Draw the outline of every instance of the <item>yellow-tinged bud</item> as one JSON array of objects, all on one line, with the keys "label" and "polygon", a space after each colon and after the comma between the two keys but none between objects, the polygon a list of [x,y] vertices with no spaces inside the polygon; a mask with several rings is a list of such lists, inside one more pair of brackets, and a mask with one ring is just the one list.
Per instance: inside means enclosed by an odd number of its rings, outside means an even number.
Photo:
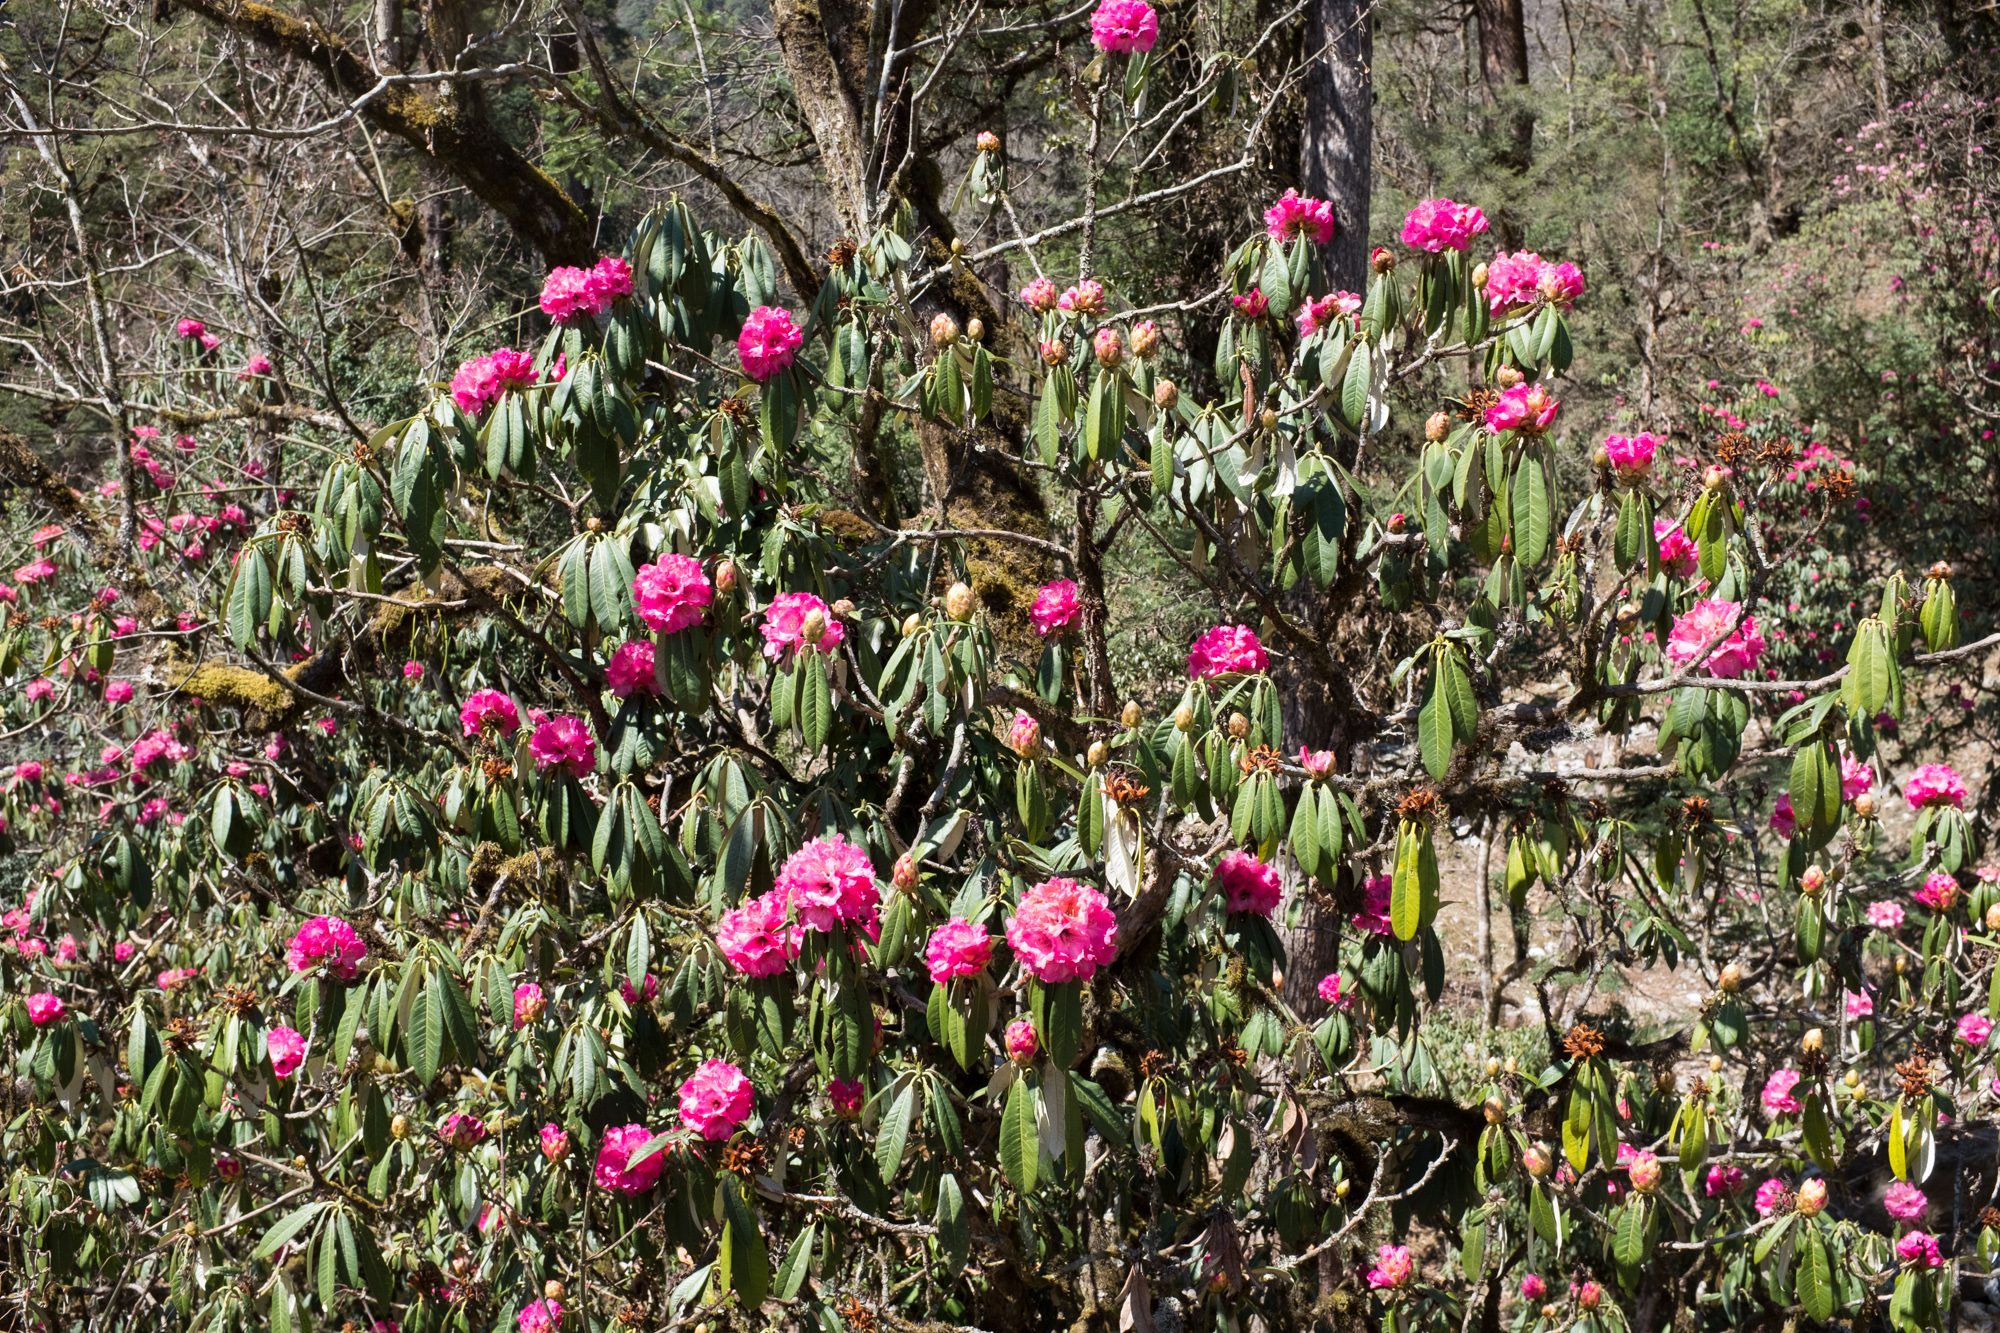
[{"label": "yellow-tinged bud", "polygon": [[1521,384],[1525,381],[1525,375],[1519,368],[1509,365],[1502,365],[1495,372],[1494,381],[1497,386],[1502,389],[1512,388]]},{"label": "yellow-tinged bud", "polygon": [[399,1113],[393,1117],[390,1123],[390,1132],[393,1139],[402,1140],[408,1137],[410,1130],[410,1123],[407,1116]]},{"label": "yellow-tinged bud", "polygon": [[917,634],[922,626],[922,616],[918,613],[912,613],[904,619],[902,626],[902,633],[904,637],[911,637]]},{"label": "yellow-tinged bud", "polygon": [[567,1292],[564,1285],[560,1280],[550,1279],[544,1283],[543,1290],[544,1298],[551,1301],[559,1301],[565,1298]]},{"label": "yellow-tinged bud", "polygon": [[1425,437],[1431,442],[1441,442],[1448,437],[1450,429],[1450,417],[1445,411],[1436,411],[1426,420]]},{"label": "yellow-tinged bud", "polygon": [[977,599],[973,589],[966,583],[959,581],[952,584],[945,594],[944,603],[947,614],[954,620],[963,621],[970,619],[976,609]]},{"label": "yellow-tinged bud", "polygon": [[1161,379],[1155,384],[1153,392],[1153,401],[1160,410],[1170,411],[1178,405],[1179,391],[1173,380]]},{"label": "yellow-tinged bud", "polygon": [[1733,962],[1724,966],[1721,970],[1718,982],[1719,988],[1725,993],[1733,993],[1739,989],[1743,979],[1741,966]]},{"label": "yellow-tinged bud", "polygon": [[1122,726],[1129,730],[1137,728],[1141,724],[1142,716],[1140,705],[1135,701],[1128,701],[1123,707],[1120,718]]},{"label": "yellow-tinged bud", "polygon": [[1195,724],[1195,712],[1189,705],[1183,704],[1176,709],[1173,718],[1176,728],[1184,733],[1192,730]]},{"label": "yellow-tinged bud", "polygon": [[1474,266],[1471,275],[1471,282],[1475,289],[1483,290],[1487,284],[1489,273],[1487,264],[1481,263]]},{"label": "yellow-tinged bud", "polygon": [[1816,1053],[1824,1050],[1825,1041],[1823,1029],[1815,1027],[1806,1031],[1802,1036],[1799,1047],[1803,1053]]},{"label": "yellow-tinged bud", "polygon": [[827,629],[828,619],[826,612],[816,607],[809,610],[801,622],[800,633],[801,639],[808,645],[817,645],[823,638]]},{"label": "yellow-tinged bud", "polygon": [[1250,720],[1245,713],[1238,711],[1231,714],[1227,723],[1227,732],[1232,739],[1241,740],[1247,738],[1250,728]]},{"label": "yellow-tinged bud", "polygon": [[1107,760],[1109,756],[1108,747],[1101,741],[1093,741],[1088,749],[1086,757],[1088,765],[1093,768],[1101,767]]}]

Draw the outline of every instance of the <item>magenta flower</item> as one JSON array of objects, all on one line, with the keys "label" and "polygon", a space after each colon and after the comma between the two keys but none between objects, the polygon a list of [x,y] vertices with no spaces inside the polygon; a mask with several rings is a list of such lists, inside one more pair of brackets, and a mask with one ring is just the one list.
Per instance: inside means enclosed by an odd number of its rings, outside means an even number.
[{"label": "magenta flower", "polygon": [[1025,285],[1018,294],[1018,298],[1025,307],[1039,314],[1046,314],[1058,309],[1059,294],[1055,283],[1047,277],[1037,277]]},{"label": "magenta flower", "polygon": [[1896,1242],[1895,1251],[1898,1258],[1905,1265],[1920,1269],[1933,1269],[1943,1266],[1944,1260],[1935,1236],[1919,1231],[1912,1231],[1907,1233]]},{"label": "magenta flower", "polygon": [[540,723],[530,739],[530,751],[537,767],[544,770],[556,769],[575,777],[581,778],[591,773],[596,766],[597,746],[586,722],[581,718],[569,715],[558,715]]},{"label": "magenta flower", "polygon": [[1841,761],[1841,783],[1843,800],[1851,803],[1857,796],[1872,789],[1875,779],[1874,769],[1850,755],[1843,754]]},{"label": "magenta flower", "polygon": [[1091,19],[1091,32],[1094,46],[1108,54],[1147,53],[1154,49],[1158,36],[1158,18],[1151,5],[1142,0],[1102,0]]},{"label": "magenta flower", "polygon": [[517,1030],[539,1019],[546,1009],[546,998],[543,990],[537,983],[525,982],[516,986],[513,996],[513,1027]]},{"label": "magenta flower", "polygon": [[866,1096],[864,1084],[857,1080],[834,1078],[828,1081],[827,1092],[829,1105],[836,1115],[843,1119],[855,1119],[860,1115]]},{"label": "magenta flower", "polygon": [[1961,777],[1948,765],[1931,763],[1920,766],[1905,781],[1904,794],[1909,807],[1914,810],[1947,806],[1962,809],[1967,796],[1967,790]]},{"label": "magenta flower", "polygon": [[1925,880],[1912,894],[1913,899],[1920,905],[1939,913],[1948,912],[1957,902],[1960,892],[1960,887],[1955,877],[1947,872],[1937,871],[1928,875]]},{"label": "magenta flower", "polygon": [[791,367],[804,341],[804,333],[787,310],[762,305],[750,313],[739,335],[737,345],[743,372],[756,383],[766,383]]},{"label": "magenta flower", "polygon": [[703,1063],[679,1088],[679,1113],[682,1124],[708,1141],[726,1141],[748,1117],[753,1107],[754,1091],[749,1079],[732,1063],[712,1059]]},{"label": "magenta flower", "polygon": [[1025,1065],[1033,1060],[1038,1050],[1038,1039],[1032,1022],[1024,1018],[1019,1018],[1010,1022],[1005,1031],[1004,1043],[1009,1059],[1016,1064]]},{"label": "magenta flower", "polygon": [[1781,837],[1789,839],[1794,835],[1796,828],[1796,814],[1788,792],[1779,795],[1768,821],[1769,827]]},{"label": "magenta flower", "polygon": [[617,300],[633,291],[633,276],[628,262],[616,257],[603,257],[589,270],[568,266],[557,267],[548,274],[540,298],[540,308],[558,325],[573,324],[583,315],[598,316],[607,312]]},{"label": "magenta flower", "polygon": [[1569,308],[1585,289],[1583,276],[1573,263],[1551,263],[1533,252],[1497,255],[1488,265],[1488,281],[1485,289],[1490,309],[1496,315],[1530,308],[1544,301],[1564,309]]},{"label": "magenta flower", "polygon": [[1960,1017],[1956,1026],[1956,1034],[1959,1041],[1975,1049],[1983,1048],[1991,1036],[1994,1024],[1984,1013],[1968,1012]]},{"label": "magenta flower", "polygon": [[1075,625],[1080,612],[1077,585],[1070,579],[1051,581],[1040,589],[1030,611],[1031,626],[1038,635],[1045,638],[1065,632]]},{"label": "magenta flower", "polygon": [[1268,238],[1281,243],[1304,237],[1322,246],[1330,243],[1335,233],[1335,217],[1332,203],[1300,195],[1295,189],[1287,189],[1283,196],[1266,211],[1265,218]]},{"label": "magenta flower", "polygon": [[868,854],[837,833],[811,840],[791,855],[779,870],[772,893],[785,899],[799,929],[830,933],[845,925],[860,927],[871,939],[878,938],[880,892]]},{"label": "magenta flower", "polygon": [[1438,253],[1448,250],[1463,252],[1469,248],[1472,238],[1485,233],[1489,227],[1488,220],[1479,207],[1457,203],[1447,198],[1422,200],[1407,215],[1400,234],[1403,244],[1413,249],[1430,253]]},{"label": "magenta flower", "polygon": [[306,1041],[300,1033],[291,1027],[281,1025],[271,1028],[266,1035],[266,1050],[275,1076],[280,1079],[290,1078],[303,1064],[307,1049]]},{"label": "magenta flower", "polygon": [[1698,601],[1676,617],[1666,644],[1666,656],[1682,669],[1695,665],[1712,642],[1715,646],[1697,668],[1701,674],[1731,680],[1748,674],[1756,665],[1767,647],[1754,618],[1744,613],[1739,603],[1712,598]]},{"label": "magenta flower", "polygon": [[783,972],[798,955],[802,939],[802,931],[790,921],[786,893],[774,890],[750,899],[722,916],[716,927],[716,940],[726,961],[738,972],[750,977],[769,977]]},{"label": "magenta flower", "polygon": [[1726,1198],[1736,1196],[1744,1187],[1746,1179],[1745,1172],[1739,1167],[1718,1164],[1710,1167],[1704,1181],[1704,1194],[1710,1198]]},{"label": "magenta flower", "polygon": [[1801,1114],[1802,1106],[1793,1092],[1802,1077],[1797,1070],[1781,1068],[1773,1072],[1768,1078],[1760,1097],[1761,1103],[1766,1112],[1773,1117]]},{"label": "magenta flower", "polygon": [[938,926],[926,946],[925,957],[933,983],[944,985],[955,979],[977,975],[985,970],[991,958],[994,943],[984,927],[960,917],[955,917]]},{"label": "magenta flower", "polygon": [[1621,479],[1632,482],[1643,479],[1651,470],[1660,442],[1653,434],[1643,432],[1635,436],[1607,435],[1604,441],[1604,448],[1610,464]]},{"label": "magenta flower", "polygon": [[1350,994],[1343,994],[1343,981],[1339,973],[1329,973],[1321,979],[1317,987],[1317,994],[1321,1001],[1336,1011],[1345,1012],[1351,1009],[1354,997]]},{"label": "magenta flower", "polygon": [[1263,319],[1269,312],[1269,300],[1259,287],[1253,287],[1246,293],[1234,295],[1230,298],[1233,307],[1239,316],[1252,321]]},{"label": "magenta flower", "polygon": [[191,318],[183,318],[176,323],[176,335],[184,339],[200,339],[206,332],[205,324],[199,320]]},{"label": "magenta flower", "polygon": [[612,652],[605,669],[606,685],[616,697],[625,698],[638,694],[655,695],[659,693],[655,669],[655,647],[649,640],[636,640],[622,643]]},{"label": "magenta flower", "polygon": [[25,1001],[26,1011],[32,1024],[37,1027],[43,1027],[61,1020],[67,1012],[66,1005],[58,996],[50,992],[38,992],[28,996]]},{"label": "magenta flower", "polygon": [[559,1301],[545,1298],[536,1300],[525,1306],[517,1316],[518,1333],[559,1333],[562,1324],[563,1307]]},{"label": "magenta flower", "polygon": [[1929,1207],[1927,1197],[1921,1189],[1905,1181],[1895,1181],[1888,1186],[1884,1193],[1883,1206],[1888,1216],[1897,1221],[1907,1223],[1917,1222],[1923,1217]]},{"label": "magenta flower", "polygon": [[1377,1290],[1398,1290],[1408,1286],[1414,1276],[1414,1264],[1409,1247],[1384,1244],[1378,1248],[1376,1265],[1367,1272],[1366,1279],[1370,1287]]},{"label": "magenta flower", "polygon": [[1191,648],[1189,659],[1189,676],[1195,679],[1208,679],[1230,675],[1261,673],[1269,667],[1269,656],[1251,627],[1240,625],[1219,625],[1203,633]]},{"label": "magenta flower", "polygon": [[713,601],[714,589],[700,562],[694,557],[668,552],[637,571],[633,583],[635,609],[641,621],[657,633],[673,634],[699,623]]},{"label": "magenta flower", "polygon": [[1524,1300],[1531,1302],[1541,1301],[1547,1294],[1548,1290],[1547,1281],[1533,1272],[1523,1275],[1520,1286],[1520,1291]]},{"label": "magenta flower", "polygon": [[551,1162],[558,1162],[566,1158],[570,1150],[571,1142],[569,1133],[556,1123],[545,1123],[540,1129],[538,1136],[540,1150],[545,1159]]},{"label": "magenta flower", "polygon": [[1282,899],[1282,885],[1278,870],[1241,850],[1233,850],[1220,857],[1213,875],[1223,890],[1227,912],[1248,913],[1269,917]]},{"label": "magenta flower", "polygon": [[450,388],[455,404],[469,416],[476,416],[495,403],[507,390],[528,387],[536,380],[531,354],[504,347],[463,362],[453,377]]},{"label": "magenta flower", "polygon": [[1511,431],[1532,435],[1542,434],[1553,424],[1561,404],[1552,396],[1543,384],[1515,384],[1501,392],[1498,399],[1485,409],[1484,424],[1487,430],[1495,434]]},{"label": "magenta flower", "polygon": [[1758,1214],[1763,1217],[1770,1217],[1789,1201],[1791,1191],[1785,1181],[1776,1177],[1766,1179],[1758,1188],[1753,1199],[1753,1205]]},{"label": "magenta flower", "polygon": [[359,965],[368,952],[366,945],[346,921],[335,916],[320,916],[308,920],[296,932],[289,945],[288,962],[292,972],[302,973],[323,967],[327,975],[342,981],[351,981],[356,977]]},{"label": "magenta flower", "polygon": [[1077,284],[1065,290],[1057,301],[1057,308],[1064,313],[1082,316],[1092,316],[1101,315],[1107,307],[1107,295],[1102,283],[1094,279],[1083,279]]},{"label": "magenta flower", "polygon": [[1336,291],[1323,297],[1304,301],[1296,317],[1296,324],[1301,337],[1307,337],[1332,324],[1336,319],[1351,318],[1363,306],[1362,298],[1352,292]]},{"label": "magenta flower", "polygon": [[1386,935],[1391,933],[1392,926],[1389,915],[1393,893],[1393,877],[1385,874],[1371,877],[1363,883],[1363,909],[1352,915],[1349,921],[1358,929],[1373,935]]},{"label": "magenta flower", "polygon": [[[656,1151],[634,1164],[630,1159],[656,1136],[643,1124],[629,1123],[604,1132],[593,1169],[593,1183],[600,1188],[629,1198],[638,1196],[650,1190],[662,1175],[667,1159],[665,1149]],[[542,1137],[546,1157],[550,1130],[558,1127],[544,1126]],[[566,1152],[568,1139],[565,1133],[561,1139]]]},{"label": "magenta flower", "polygon": [[446,1115],[439,1125],[437,1131],[440,1142],[458,1152],[468,1151],[488,1138],[488,1129],[481,1119],[468,1113],[453,1112]]},{"label": "magenta flower", "polygon": [[760,628],[764,641],[763,654],[775,662],[811,648],[823,654],[832,653],[844,639],[844,628],[824,601],[810,593],[792,592],[778,595],[766,609],[764,623]]},{"label": "magenta flower", "polygon": [[511,736],[519,729],[519,710],[512,699],[502,692],[491,689],[482,689],[469,696],[461,708],[459,715],[464,736],[473,737],[489,731],[501,736]]},{"label": "magenta flower", "polygon": [[1006,925],[1006,938],[1026,973],[1048,984],[1087,979],[1116,956],[1117,920],[1102,892],[1071,879],[1057,877],[1044,881],[1023,893],[1014,915]]}]

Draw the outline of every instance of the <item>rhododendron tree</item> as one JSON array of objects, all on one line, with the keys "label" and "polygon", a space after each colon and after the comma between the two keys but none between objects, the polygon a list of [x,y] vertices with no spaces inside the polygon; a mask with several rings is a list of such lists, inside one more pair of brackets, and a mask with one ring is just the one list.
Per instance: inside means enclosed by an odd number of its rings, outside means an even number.
[{"label": "rhododendron tree", "polygon": [[[1380,225],[1291,187],[1242,209],[1215,289],[1189,302],[1149,289],[1113,245],[1149,197],[1109,193],[1164,124],[1205,113],[1257,49],[1183,69],[1180,12],[1113,0],[1063,19],[1065,46],[1016,25],[980,37],[1061,66],[1083,102],[1079,211],[1036,232],[1020,223],[999,134],[963,125],[968,211],[909,207],[893,155],[817,261],[773,210],[723,188],[700,150],[654,138],[753,222],[747,235],[691,197],[632,212],[522,286],[515,332],[455,344],[439,375],[355,402],[306,381],[213,321],[158,315],[157,368],[126,378],[108,470],[24,527],[4,638],[10,775],[0,795],[17,881],[0,933],[12,1097],[4,1138],[24,1325],[78,1323],[63,1293],[134,1290],[191,1327],[520,1328],[1593,1328],[1858,1323],[1934,1328],[2000,1245],[2000,1216],[1945,1197],[1993,1110],[2000,874],[1984,871],[1981,768],[1902,741],[1901,722],[1986,649],[1948,564],[1857,563],[1838,636],[1797,643],[1787,573],[1862,485],[1843,459],[1762,446],[1734,405],[1701,430],[1603,411],[1579,319],[1620,320],[1619,293],[1541,237],[1530,210],[1426,198],[1380,237],[1361,292],[1329,268],[1334,238]],[[180,512],[163,502],[221,451],[173,440],[205,414],[286,436],[241,495]],[[1669,973],[1676,1008],[1642,1026],[1618,996]],[[879,496],[876,467],[907,442],[921,466]]]}]

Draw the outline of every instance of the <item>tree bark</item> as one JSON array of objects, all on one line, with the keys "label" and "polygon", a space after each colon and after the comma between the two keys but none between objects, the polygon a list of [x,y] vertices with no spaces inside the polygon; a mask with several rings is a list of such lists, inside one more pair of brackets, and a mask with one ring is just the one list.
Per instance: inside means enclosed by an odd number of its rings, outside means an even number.
[{"label": "tree bark", "polygon": [[1334,203],[1338,228],[1329,256],[1336,288],[1365,292],[1372,165],[1372,98],[1373,0],[1318,0],[1309,8],[1306,29],[1305,122],[1302,135],[1300,173],[1303,191]]}]

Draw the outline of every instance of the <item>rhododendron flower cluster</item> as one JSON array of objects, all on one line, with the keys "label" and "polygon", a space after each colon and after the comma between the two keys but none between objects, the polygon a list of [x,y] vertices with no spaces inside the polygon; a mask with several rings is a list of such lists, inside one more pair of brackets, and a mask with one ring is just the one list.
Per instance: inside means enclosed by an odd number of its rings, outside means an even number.
[{"label": "rhododendron flower cluster", "polygon": [[522,1308],[517,1318],[518,1333],[560,1333],[562,1326],[564,1307],[557,1299],[543,1298],[531,1302]]},{"label": "rhododendron flower cluster", "polygon": [[1116,956],[1117,920],[1102,892],[1071,879],[1058,877],[1041,882],[1023,893],[1015,912],[1006,925],[1006,939],[1026,972],[1038,980],[1050,984],[1087,979]]},{"label": "rhododendron flower cluster", "polygon": [[26,997],[25,1008],[31,1023],[37,1027],[47,1026],[62,1019],[67,1014],[67,1007],[60,997],[50,992],[37,992]]},{"label": "rhododendron flower cluster", "polygon": [[557,324],[572,324],[585,315],[596,317],[606,314],[618,299],[630,295],[633,290],[633,273],[628,263],[619,257],[605,256],[588,269],[565,266],[556,267],[546,277],[539,303],[543,312]]},{"label": "rhododendron flower cluster", "polygon": [[1767,1113],[1773,1117],[1800,1114],[1802,1107],[1793,1091],[1802,1078],[1799,1072],[1791,1069],[1777,1069],[1769,1075],[1760,1095],[1761,1104]]},{"label": "rhododendron flower cluster", "polygon": [[984,927],[959,917],[954,917],[939,926],[933,933],[925,948],[925,959],[933,982],[942,985],[957,979],[981,974],[990,963],[994,942]]},{"label": "rhododendron flower cluster", "polygon": [[616,697],[625,698],[640,694],[658,694],[654,645],[650,641],[636,640],[623,643],[613,650],[605,669],[606,685]]},{"label": "rhododendron flower cluster", "polygon": [[1389,914],[1393,893],[1393,877],[1387,874],[1369,877],[1363,884],[1363,908],[1350,917],[1350,922],[1359,930],[1372,935],[1387,935],[1392,931]]},{"label": "rhododendron flower cluster", "polygon": [[1363,298],[1352,292],[1337,291],[1320,298],[1307,298],[1302,304],[1296,318],[1296,324],[1301,337],[1307,337],[1342,319],[1350,320],[1362,309]]},{"label": "rhododendron flower cluster", "polygon": [[790,368],[804,342],[804,332],[794,321],[789,311],[761,305],[749,315],[738,336],[737,346],[740,363],[746,376],[757,383],[767,383]]},{"label": "rhododendron flower cluster", "polygon": [[1376,1263],[1366,1274],[1366,1281],[1373,1290],[1399,1290],[1409,1285],[1413,1279],[1415,1270],[1413,1259],[1409,1247],[1385,1244],[1378,1248]]},{"label": "rhododendron flower cluster", "polygon": [[1929,1208],[1928,1199],[1921,1189],[1905,1181],[1894,1181],[1885,1190],[1883,1200],[1884,1211],[1893,1219],[1900,1222],[1915,1222],[1921,1219]]},{"label": "rhododendron flower cluster", "polygon": [[533,359],[530,354],[503,347],[461,363],[451,382],[451,393],[459,409],[474,417],[499,400],[507,390],[528,387],[535,382]]},{"label": "rhododendron flower cluster", "polygon": [[1666,646],[1666,654],[1677,667],[1695,669],[1698,674],[1724,679],[1741,678],[1754,668],[1767,647],[1754,617],[1742,613],[1741,604],[1722,599],[1711,598],[1698,601],[1675,618]]},{"label": "rhododendron flower cluster", "polygon": [[800,928],[819,932],[834,932],[844,925],[858,927],[874,939],[879,927],[880,890],[868,854],[836,833],[811,840],[791,855],[778,872],[773,892],[783,895]]},{"label": "rhododendron flower cluster", "polygon": [[1487,266],[1486,295],[1491,313],[1498,315],[1529,308],[1545,302],[1566,310],[1583,294],[1585,283],[1581,272],[1572,262],[1552,263],[1531,251],[1497,255]]},{"label": "rhododendron flower cluster", "polygon": [[1233,913],[1249,913],[1268,917],[1277,908],[1282,896],[1282,883],[1276,868],[1243,851],[1230,851],[1221,857],[1215,869],[1215,879],[1224,892],[1226,910]]},{"label": "rhododendron flower cluster", "polygon": [[1094,279],[1082,279],[1076,284],[1064,290],[1057,300],[1057,308],[1063,313],[1086,317],[1102,315],[1107,308],[1107,293],[1102,283]]},{"label": "rhododendron flower cluster", "polygon": [[1189,656],[1189,676],[1195,679],[1208,679],[1230,675],[1261,673],[1269,667],[1269,657],[1255,632],[1246,625],[1218,625],[1203,633],[1194,643]]},{"label": "rhododendron flower cluster", "polygon": [[1076,583],[1071,580],[1055,580],[1041,587],[1030,610],[1030,622],[1035,633],[1045,638],[1064,633],[1075,626],[1080,613]]},{"label": "rhododendron flower cluster", "polygon": [[1331,973],[1322,977],[1315,990],[1320,1000],[1336,1011],[1343,1012],[1351,1010],[1354,998],[1352,994],[1343,992],[1343,978],[1337,973]]},{"label": "rhododendron flower cluster", "polygon": [[1912,1230],[1898,1239],[1894,1247],[1897,1258],[1902,1263],[1915,1269],[1926,1270],[1942,1267],[1945,1261],[1936,1238],[1928,1233]]},{"label": "rhododendron flower cluster", "polygon": [[1512,431],[1533,435],[1545,432],[1554,422],[1561,405],[1541,383],[1513,385],[1501,392],[1498,398],[1485,409],[1483,420],[1487,429],[1495,434]]},{"label": "rhododendron flower cluster", "polygon": [[469,696],[461,708],[459,715],[464,736],[471,737],[490,732],[503,736],[512,736],[519,728],[519,711],[513,700],[502,692],[491,689],[482,689]]},{"label": "rhododendron flower cluster", "polygon": [[1904,789],[1905,799],[1912,810],[1943,807],[1962,808],[1967,798],[1967,790],[1962,779],[1954,769],[1945,764],[1928,763],[1919,767],[1905,780]]},{"label": "rhododendron flower cluster", "polygon": [[293,936],[288,949],[288,965],[293,972],[302,973],[320,969],[335,980],[352,981],[369,949],[349,923],[336,916],[317,916],[306,921]]},{"label": "rhododendron flower cluster", "polygon": [[1332,203],[1300,195],[1295,189],[1287,189],[1282,197],[1265,212],[1266,231],[1271,240],[1281,242],[1305,238],[1322,246],[1330,243],[1335,233],[1335,217]]},{"label": "rhododendron flower cluster", "polygon": [[1022,287],[1017,295],[1020,302],[1029,309],[1039,314],[1049,314],[1057,309],[1060,296],[1057,286],[1052,280],[1044,276],[1035,278]]},{"label": "rhododendron flower cluster", "polygon": [[447,1115],[438,1126],[438,1137],[443,1144],[457,1151],[466,1151],[484,1141],[488,1136],[488,1128],[480,1118],[465,1112],[454,1112]]},{"label": "rhododendron flower cluster", "polygon": [[1158,40],[1158,18],[1152,6],[1143,0],[1102,0],[1091,16],[1091,34],[1094,45],[1106,54],[1149,53]]},{"label": "rhododendron flower cluster", "polygon": [[838,648],[846,634],[844,628],[824,601],[809,592],[791,592],[778,595],[767,608],[761,629],[764,656],[774,661],[788,659],[809,648],[823,654],[830,654]]},{"label": "rhododendron flower cluster", "polygon": [[568,715],[560,715],[546,719],[536,726],[530,741],[530,751],[537,767],[544,770],[556,770],[578,778],[589,775],[596,767],[597,745],[584,719]]},{"label": "rhododendron flower cluster", "polygon": [[1642,479],[1649,473],[1661,442],[1653,434],[1643,432],[1633,436],[1613,434],[1607,435],[1604,441],[1605,454],[1614,471],[1623,479],[1630,481]]},{"label": "rhododendron flower cluster", "polygon": [[[634,1163],[632,1159],[657,1136],[643,1124],[629,1123],[606,1130],[601,1138],[592,1173],[593,1183],[598,1187],[630,1198],[644,1194],[656,1184],[663,1172],[668,1159],[665,1150],[657,1150]],[[556,1126],[546,1126],[542,1132],[544,1155],[548,1155],[551,1130],[562,1133]],[[562,1134],[563,1151],[567,1151],[568,1135]]]},{"label": "rhododendron flower cluster", "polygon": [[1918,904],[1936,912],[1948,912],[1956,903],[1960,894],[1960,887],[1955,877],[1947,872],[1931,872],[1911,896]]},{"label": "rhododendron flower cluster", "polygon": [[546,1010],[546,997],[541,986],[530,981],[517,985],[513,995],[513,1027],[519,1029],[539,1019]]},{"label": "rhododendron flower cluster", "polygon": [[1032,1022],[1026,1019],[1015,1019],[1010,1022],[1005,1030],[1003,1044],[1010,1060],[1015,1063],[1025,1065],[1033,1060],[1039,1049],[1039,1042]]},{"label": "rhododendron flower cluster", "polygon": [[722,916],[716,928],[716,941],[727,962],[740,973],[753,977],[767,977],[782,973],[799,954],[802,938],[800,928],[790,920],[788,894],[776,889],[750,899]]},{"label": "rhododendron flower cluster", "polygon": [[635,610],[640,620],[657,633],[673,634],[699,623],[714,600],[714,588],[700,562],[693,557],[668,552],[635,572],[633,587]]},{"label": "rhododendron flower cluster", "polygon": [[679,1087],[679,1117],[684,1126],[708,1141],[726,1141],[749,1116],[753,1106],[754,1092],[749,1079],[735,1064],[712,1058],[704,1063]]},{"label": "rhododendron flower cluster", "polygon": [[1488,231],[1489,223],[1482,210],[1475,206],[1456,203],[1447,197],[1420,201],[1407,215],[1400,232],[1400,238],[1407,247],[1429,253],[1468,250],[1473,238]]}]

